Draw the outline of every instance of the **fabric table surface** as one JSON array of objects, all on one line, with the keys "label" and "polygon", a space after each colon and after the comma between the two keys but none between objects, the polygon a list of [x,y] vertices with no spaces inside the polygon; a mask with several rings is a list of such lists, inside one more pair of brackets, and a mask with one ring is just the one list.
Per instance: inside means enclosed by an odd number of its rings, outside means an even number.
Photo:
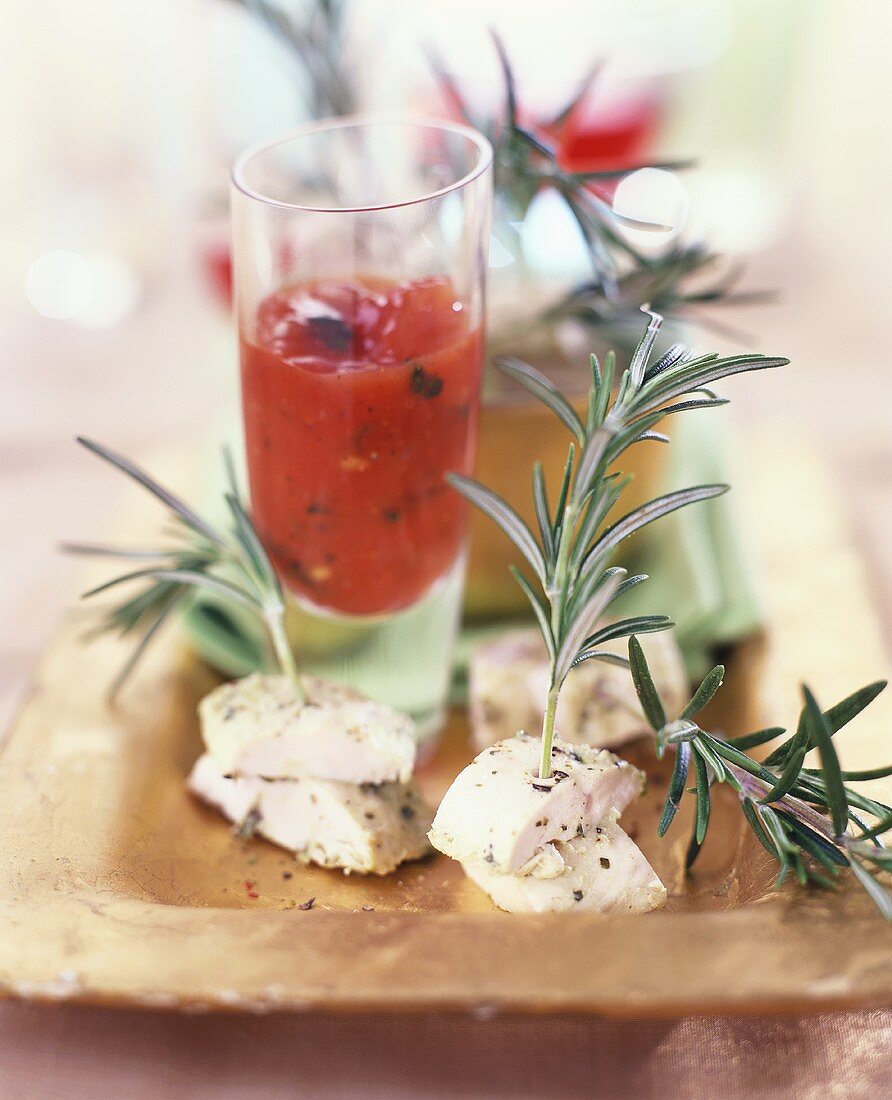
[{"label": "fabric table surface", "polygon": [[537,1097],[588,1097],[609,1100],[637,1100],[656,1096],[689,1100],[737,1100],[741,1098],[819,1100],[889,1096],[892,1012],[833,1014],[805,1019],[691,1019],[646,1023],[599,1021],[580,1017],[476,1019],[457,1017],[189,1017],[85,1008],[4,1005],[0,1010],[0,1097],[7,1098],[200,1098],[270,1100],[282,1097],[318,1098]]}]

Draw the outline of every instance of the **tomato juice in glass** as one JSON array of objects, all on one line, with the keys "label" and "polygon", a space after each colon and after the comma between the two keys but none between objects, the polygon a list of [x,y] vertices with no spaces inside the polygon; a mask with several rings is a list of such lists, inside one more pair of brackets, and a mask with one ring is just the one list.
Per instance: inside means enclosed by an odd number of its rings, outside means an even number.
[{"label": "tomato juice in glass", "polygon": [[347,615],[375,615],[407,609],[428,593],[455,565],[462,553],[467,523],[465,502],[443,480],[447,471],[472,472],[483,349],[481,325],[472,323],[448,276],[436,275],[400,283],[365,277],[320,280],[285,287],[261,301],[252,338],[241,342],[242,402],[253,515],[261,535],[287,588],[318,608]]},{"label": "tomato juice in glass", "polygon": [[450,678],[451,654],[460,610],[468,519],[466,502],[444,480],[448,472],[472,472],[484,347],[484,302],[492,186],[490,146],[475,130],[448,122],[344,119],[309,127],[244,153],[233,170],[234,286],[239,331],[243,425],[252,516],[289,597],[294,646],[305,669],[346,683],[412,714],[428,734],[439,722]]}]

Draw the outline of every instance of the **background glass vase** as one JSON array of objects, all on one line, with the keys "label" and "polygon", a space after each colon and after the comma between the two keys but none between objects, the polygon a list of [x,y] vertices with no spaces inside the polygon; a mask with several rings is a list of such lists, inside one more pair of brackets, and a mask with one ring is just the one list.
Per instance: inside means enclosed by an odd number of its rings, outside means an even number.
[{"label": "background glass vase", "polygon": [[442,714],[460,605],[468,520],[465,504],[444,482],[445,472],[473,468],[484,344],[484,302],[491,200],[491,150],[485,139],[469,127],[438,122],[356,118],[316,124],[245,152],[233,171],[233,239],[245,447],[254,520],[294,601],[294,641],[306,669],[347,682],[414,715],[423,737],[436,729]]}]

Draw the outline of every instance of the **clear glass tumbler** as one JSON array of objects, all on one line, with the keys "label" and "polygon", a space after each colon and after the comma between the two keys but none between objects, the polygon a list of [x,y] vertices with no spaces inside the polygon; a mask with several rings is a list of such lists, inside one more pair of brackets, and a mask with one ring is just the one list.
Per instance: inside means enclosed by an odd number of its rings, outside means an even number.
[{"label": "clear glass tumbler", "polygon": [[472,471],[484,348],[485,296],[492,183],[490,145],[477,131],[460,125],[429,120],[352,118],[312,125],[244,152],[233,169],[234,280],[239,334],[244,435],[253,519],[292,598],[291,634],[304,669],[342,681],[412,714],[423,738],[436,730],[442,717],[461,598],[468,519],[465,504],[443,479],[447,471]]}]

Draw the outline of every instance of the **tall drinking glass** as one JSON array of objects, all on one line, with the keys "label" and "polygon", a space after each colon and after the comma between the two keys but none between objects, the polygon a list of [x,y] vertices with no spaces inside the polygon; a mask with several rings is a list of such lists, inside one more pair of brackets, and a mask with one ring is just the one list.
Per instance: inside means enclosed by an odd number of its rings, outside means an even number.
[{"label": "tall drinking glass", "polygon": [[348,684],[414,715],[422,738],[436,730],[442,716],[460,607],[467,531],[466,504],[443,480],[446,472],[472,470],[484,345],[485,291],[491,198],[491,148],[482,136],[468,127],[438,121],[352,118],[313,125],[244,152],[233,169],[234,274],[239,335],[244,433],[253,518],[290,595],[292,637],[304,669]]}]

